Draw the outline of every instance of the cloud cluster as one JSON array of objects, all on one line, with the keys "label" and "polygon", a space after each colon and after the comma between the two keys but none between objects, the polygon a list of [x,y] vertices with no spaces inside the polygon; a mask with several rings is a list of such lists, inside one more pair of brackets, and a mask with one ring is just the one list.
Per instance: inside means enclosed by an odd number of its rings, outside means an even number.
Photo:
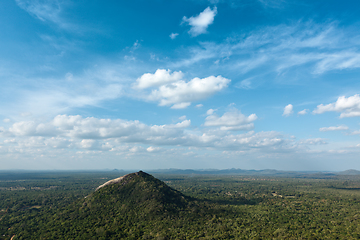
[{"label": "cloud cluster", "polygon": [[347,98],[344,96],[339,97],[336,102],[325,105],[323,104],[318,105],[316,109],[312,112],[315,114],[321,114],[327,112],[333,111],[337,112],[341,112],[340,117],[340,118],[351,117],[355,117],[360,116],[360,98],[359,94],[355,94],[354,96],[351,96]]},{"label": "cloud cluster", "polygon": [[308,139],[299,141],[299,144],[302,145],[322,145],[329,144],[324,140],[326,139],[318,138],[314,138],[312,139]]},{"label": "cloud cluster", "polygon": [[[201,42],[199,47],[191,47],[187,53],[188,57],[182,59],[173,64],[178,67],[185,66],[190,66],[196,63],[207,61],[212,62],[216,61],[218,67],[222,67],[228,71],[235,71],[239,73],[245,74],[255,70],[262,69],[267,72],[285,73],[291,69],[298,68],[306,68],[308,72],[314,75],[322,74],[334,70],[340,70],[358,68],[360,67],[360,53],[359,49],[360,45],[356,39],[360,37],[351,29],[339,28],[336,23],[318,24],[311,21],[307,22],[298,22],[292,25],[282,25],[267,27],[251,32],[245,36],[243,35],[226,39],[223,43],[211,42]],[[256,80],[259,74],[253,74],[244,84],[244,88],[251,86],[251,82]]]},{"label": "cloud cluster", "polygon": [[229,112],[224,113],[221,117],[215,114],[213,109],[209,109],[207,112],[208,115],[205,120],[204,126],[212,126],[220,127],[220,130],[249,130],[254,128],[254,123],[253,123],[257,118],[256,114],[251,114],[250,116],[246,116],[242,114],[239,110],[235,109]]},{"label": "cloud cluster", "polygon": [[281,134],[274,132],[264,132],[256,133],[252,131],[242,134],[234,134],[227,130],[247,130],[253,127],[253,122],[257,118],[254,113],[249,116],[245,116],[239,111],[234,110],[219,117],[213,113],[206,118],[205,124],[208,128],[202,130],[190,131],[185,129],[191,126],[191,121],[187,120],[185,116],[181,117],[182,121],[176,124],[158,125],[147,125],[138,121],[127,121],[119,119],[100,119],[91,117],[85,118],[78,115],[73,116],[65,115],[58,115],[49,122],[37,123],[33,121],[23,122],[15,122],[9,129],[0,128],[0,137],[5,138],[4,144],[11,146],[18,143],[18,147],[38,147],[86,149],[105,151],[122,151],[123,147],[138,144],[148,144],[146,152],[154,152],[159,150],[158,147],[165,146],[171,146],[236,150],[245,150],[274,147],[278,149],[289,148],[289,143]]},{"label": "cloud cluster", "polygon": [[349,128],[347,126],[343,125],[342,126],[338,126],[324,127],[323,127],[318,130],[322,132],[331,131],[339,131],[348,130]]},{"label": "cloud cluster", "polygon": [[208,26],[212,24],[217,13],[217,9],[215,6],[212,10],[209,6],[205,10],[198,15],[197,16],[188,18],[185,15],[182,19],[183,23],[188,23],[191,27],[191,28],[188,33],[194,37],[195,37],[201,34],[206,33]]},{"label": "cloud cluster", "polygon": [[[216,110],[208,110],[208,115],[204,122],[208,125],[204,128],[191,128],[191,121],[184,116],[179,117],[180,122],[174,124],[158,125],[149,125],[136,121],[127,121],[120,119],[113,119],[85,118],[78,115],[59,115],[47,122],[14,122],[10,128],[0,127],[0,153],[12,159],[17,157],[34,159],[57,159],[58,164],[71,159],[76,159],[83,164],[90,164],[92,159],[101,159],[105,161],[112,159],[112,164],[119,161],[120,155],[124,165],[128,160],[141,161],[144,165],[149,161],[163,161],[168,158],[177,159],[181,162],[186,161],[186,156],[191,155],[193,159],[202,159],[207,162],[211,157],[216,156],[225,158],[240,156],[246,156],[250,159],[278,159],[286,156],[287,158],[303,156],[311,157],[315,154],[343,154],[351,151],[344,149],[334,149],[325,139],[317,138],[296,141],[275,131],[259,132],[249,131],[238,133],[230,130],[245,130],[247,124],[256,120],[255,113],[245,117],[240,111],[234,109],[219,116],[215,115]],[[357,149],[351,150],[355,154]],[[38,163],[43,163],[43,160],[39,160]]]},{"label": "cloud cluster", "polygon": [[143,74],[140,78],[138,78],[134,87],[138,89],[144,89],[152,87],[159,87],[156,89],[152,89],[151,93],[148,93],[147,100],[159,102],[159,106],[167,106],[172,105],[172,109],[180,109],[188,107],[192,102],[201,100],[207,98],[216,93],[226,88],[230,82],[230,80],[221,76],[211,76],[204,78],[194,78],[189,81],[183,80],[183,72],[171,72],[170,70],[158,69],[154,74],[150,73]]}]

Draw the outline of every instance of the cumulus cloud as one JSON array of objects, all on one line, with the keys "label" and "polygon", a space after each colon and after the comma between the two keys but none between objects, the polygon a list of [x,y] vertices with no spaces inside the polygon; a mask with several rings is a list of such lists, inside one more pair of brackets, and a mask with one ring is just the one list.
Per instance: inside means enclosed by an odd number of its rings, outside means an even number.
[{"label": "cumulus cloud", "polygon": [[148,97],[149,100],[154,101],[158,101],[160,106],[174,105],[172,108],[185,108],[190,105],[191,102],[201,100],[206,98],[218,92],[227,87],[231,80],[228,79],[221,76],[210,76],[205,78],[195,78],[187,82],[182,80],[160,86],[158,89],[152,90],[151,94]]},{"label": "cumulus cloud", "polygon": [[198,104],[194,107],[199,108],[203,107],[203,104]]},{"label": "cumulus cloud", "polygon": [[300,111],[299,110],[298,115],[306,115],[308,113],[308,109],[305,109]]},{"label": "cumulus cloud", "polygon": [[183,17],[182,22],[184,23],[188,23],[191,27],[191,29],[187,32],[194,37],[195,37],[201,34],[206,33],[208,26],[212,24],[217,13],[217,9],[215,6],[212,10],[209,6],[205,10],[198,15],[194,17],[187,18],[186,16]]},{"label": "cumulus cloud", "polygon": [[141,77],[136,80],[135,88],[144,89],[146,88],[160,86],[169,83],[178,81],[182,79],[183,78],[183,74],[181,71],[177,72],[175,70],[172,74],[170,70],[160,69],[158,69],[154,74],[150,73],[143,74]]},{"label": "cumulus cloud", "polygon": [[95,150],[100,149],[100,145],[96,140],[92,139],[82,139],[84,140],[80,140],[82,141],[78,143],[79,147],[84,149],[88,149]]},{"label": "cumulus cloud", "polygon": [[66,138],[62,137],[50,137],[52,138],[48,138],[44,141],[45,145],[49,146],[53,148],[69,148],[71,145],[72,144],[70,140]]},{"label": "cumulus cloud", "polygon": [[[186,129],[190,126],[191,121],[186,119],[181,122],[175,124],[159,125],[147,125],[138,121],[127,121],[119,119],[100,119],[91,117],[85,118],[78,116],[58,115],[51,121],[42,123],[28,122],[18,122],[8,129],[1,128],[1,131],[6,131],[13,136],[7,136],[7,140],[2,143],[9,151],[22,151],[27,148],[30,151],[36,152],[38,148],[44,149],[63,150],[67,148],[79,150],[81,152],[85,151],[108,152],[126,152],[130,153],[143,152],[154,152],[158,150],[157,147],[168,146],[204,148],[208,148],[226,150],[242,150],[252,151],[258,149],[290,149],[289,140],[285,140],[283,136],[275,132],[267,132],[255,133],[252,131],[242,134],[234,134],[222,130],[245,130],[253,127],[252,122],[257,118],[255,114],[248,116],[244,116],[239,110],[234,110],[219,117],[213,114],[207,117],[204,125],[219,127],[221,128],[207,128],[203,130],[196,129],[191,131]],[[49,126],[50,130],[44,131],[38,131],[39,126]],[[149,145],[146,147],[140,147],[136,144]]]},{"label": "cumulus cloud", "polygon": [[318,138],[314,138],[312,139],[308,139],[300,141],[299,140],[299,144],[310,145],[320,145],[329,144],[324,140],[326,139]]},{"label": "cumulus cloud", "polygon": [[183,120],[183,121],[174,125],[169,125],[170,129],[171,127],[176,128],[186,128],[190,126],[191,124],[191,120]]},{"label": "cumulus cloud", "polygon": [[18,136],[53,136],[57,134],[57,130],[50,124],[38,123],[33,122],[35,121],[20,121],[22,122],[17,122],[15,123],[9,128],[8,132]]},{"label": "cumulus cloud", "polygon": [[224,113],[223,116],[219,117],[218,115],[214,114],[214,110],[210,109],[206,112],[209,116],[206,117],[204,125],[207,126],[216,126],[220,127],[221,130],[248,130],[252,129],[254,126],[253,120],[254,122],[257,118],[256,114],[251,114],[250,116],[246,116],[239,111],[240,110],[235,109],[229,112]]},{"label": "cumulus cloud", "polygon": [[216,110],[212,109],[208,109],[210,110],[207,110],[206,114],[208,115],[212,115]]},{"label": "cumulus cloud", "polygon": [[169,36],[172,40],[176,38],[179,34],[177,33],[171,33]]},{"label": "cumulus cloud", "polygon": [[292,113],[293,115],[293,105],[291,104],[287,104],[289,105],[285,106],[284,111],[282,115],[283,116],[287,117],[291,115]]},{"label": "cumulus cloud", "polygon": [[130,147],[129,152],[134,153],[140,152],[144,150],[143,147],[137,146],[135,146],[131,148]]},{"label": "cumulus cloud", "polygon": [[337,131],[348,130],[349,128],[347,126],[343,125],[342,126],[338,126],[324,127],[323,127],[318,130],[322,132],[331,131]]},{"label": "cumulus cloud", "polygon": [[331,103],[326,105],[322,104],[318,105],[316,109],[312,112],[315,114],[321,114],[327,112],[333,111],[337,112],[341,112],[340,117],[340,118],[349,117],[355,117],[360,116],[360,98],[359,94],[355,94],[354,96],[351,96],[347,98],[344,96],[340,96],[335,103]]},{"label": "cumulus cloud", "polygon": [[158,147],[149,146],[151,147],[149,147],[146,149],[148,153],[149,152],[158,152],[162,149]]},{"label": "cumulus cloud", "polygon": [[[3,134],[18,136],[33,136],[54,137],[58,136],[63,137],[68,137],[76,139],[96,139],[119,138],[127,139],[132,138],[145,142],[151,138],[155,138],[159,136],[164,137],[171,137],[183,134],[181,129],[189,127],[191,124],[191,120],[184,119],[183,121],[175,124],[159,125],[153,125],[149,126],[138,121],[127,121],[120,119],[110,120],[112,119],[100,119],[91,117],[87,118],[84,118],[78,115],[74,116],[62,115],[57,115],[52,121],[45,123],[37,123],[33,121],[23,121],[14,123],[8,130],[3,129]],[[87,146],[90,142],[86,142]]]}]

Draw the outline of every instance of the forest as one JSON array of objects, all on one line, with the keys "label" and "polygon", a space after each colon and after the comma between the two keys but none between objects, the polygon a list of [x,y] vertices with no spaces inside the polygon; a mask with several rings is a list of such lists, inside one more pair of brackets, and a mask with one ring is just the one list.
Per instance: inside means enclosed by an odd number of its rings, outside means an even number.
[{"label": "forest", "polygon": [[0,172],[0,239],[160,239],[360,239],[360,175],[319,175],[313,174],[290,177],[247,175],[179,174],[155,173],[151,175],[135,176],[120,185],[114,184],[95,191],[97,187],[110,180],[124,175],[128,172],[114,171],[102,172]]}]

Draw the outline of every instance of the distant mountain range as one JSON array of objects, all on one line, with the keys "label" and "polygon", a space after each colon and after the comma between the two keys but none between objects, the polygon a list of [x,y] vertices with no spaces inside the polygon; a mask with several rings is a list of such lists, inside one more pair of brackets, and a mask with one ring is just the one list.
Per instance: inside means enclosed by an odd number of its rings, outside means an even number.
[{"label": "distant mountain range", "polygon": [[[247,170],[234,168],[221,170],[217,169],[179,169],[171,168],[169,169],[161,169],[145,170],[149,173],[154,174],[166,174],[195,175],[233,175],[256,176],[272,176],[295,177],[327,177],[343,175],[360,175],[360,171],[353,169],[342,171],[285,171],[272,169],[254,170]],[[138,171],[138,170],[109,169],[92,170],[15,170],[0,170],[0,179],[4,178],[9,179],[16,178],[15,174],[29,174],[30,177],[35,177],[32,175],[42,173],[42,174],[49,173],[82,173],[89,172],[93,173],[106,172],[111,172],[124,175],[125,174]]]},{"label": "distant mountain range", "polygon": [[257,170],[251,170],[237,169],[234,168],[230,169],[225,169],[221,170],[215,169],[203,169],[199,170],[187,169],[166,169],[150,170],[147,172],[154,174],[182,174],[187,175],[191,174],[198,175],[232,175],[265,176],[272,176],[295,177],[327,177],[341,175],[360,175],[360,171],[352,169],[344,171],[337,172],[323,171],[325,172],[319,171],[283,171],[271,169]]}]

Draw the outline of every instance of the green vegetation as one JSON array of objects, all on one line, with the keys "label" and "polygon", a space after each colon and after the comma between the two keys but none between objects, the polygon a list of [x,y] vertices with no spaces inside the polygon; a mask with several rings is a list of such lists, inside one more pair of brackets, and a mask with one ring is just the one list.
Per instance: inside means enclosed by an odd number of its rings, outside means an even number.
[{"label": "green vegetation", "polygon": [[95,191],[96,187],[111,179],[118,177],[126,173],[112,172],[84,173],[36,173],[0,174],[0,239],[34,239],[337,239],[360,239],[360,176],[320,176],[312,175],[307,177],[295,178],[257,176],[173,175],[159,174],[154,177],[142,172],[128,175],[121,182],[106,186]]}]

